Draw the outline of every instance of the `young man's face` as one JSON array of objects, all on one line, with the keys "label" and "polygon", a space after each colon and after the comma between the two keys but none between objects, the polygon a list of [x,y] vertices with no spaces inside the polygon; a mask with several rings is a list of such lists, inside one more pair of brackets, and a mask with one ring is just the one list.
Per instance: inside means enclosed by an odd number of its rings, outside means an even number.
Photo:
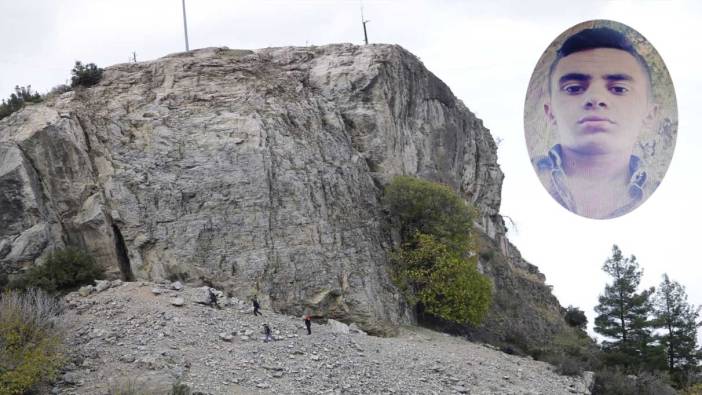
[{"label": "young man's face", "polygon": [[605,48],[598,48],[573,53],[560,59],[551,76],[551,93],[549,102],[544,107],[546,114],[559,131],[561,145],[579,153],[592,155],[615,153],[630,155],[644,125],[653,113],[653,108],[649,100],[649,87],[648,76],[635,57],[623,50]]}]

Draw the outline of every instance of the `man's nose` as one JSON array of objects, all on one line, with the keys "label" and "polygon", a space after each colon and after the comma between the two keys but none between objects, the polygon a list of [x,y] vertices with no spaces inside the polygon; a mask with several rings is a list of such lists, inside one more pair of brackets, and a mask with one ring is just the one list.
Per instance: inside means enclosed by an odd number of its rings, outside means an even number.
[{"label": "man's nose", "polygon": [[593,96],[589,98],[588,98],[585,103],[585,107],[590,109],[599,108],[607,108],[607,104],[604,100],[597,96]]},{"label": "man's nose", "polygon": [[600,108],[607,108],[608,106],[606,98],[606,94],[600,89],[593,89],[586,94],[585,99],[585,104],[584,102],[585,107],[589,109]]}]

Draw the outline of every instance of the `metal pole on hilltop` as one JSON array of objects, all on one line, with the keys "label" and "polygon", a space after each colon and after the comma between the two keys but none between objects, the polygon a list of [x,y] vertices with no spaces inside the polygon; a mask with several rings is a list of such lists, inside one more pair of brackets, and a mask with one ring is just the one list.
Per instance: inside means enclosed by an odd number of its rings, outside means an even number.
[{"label": "metal pole on hilltop", "polygon": [[185,41],[186,51],[189,51],[188,35],[187,28],[186,12],[185,5],[185,0],[182,0],[183,18],[184,25]]},{"label": "metal pole on hilltop", "polygon": [[361,17],[363,26],[364,34],[364,39],[366,46],[368,43],[368,39],[366,25],[371,20],[365,20],[363,16],[363,7],[361,4]]}]

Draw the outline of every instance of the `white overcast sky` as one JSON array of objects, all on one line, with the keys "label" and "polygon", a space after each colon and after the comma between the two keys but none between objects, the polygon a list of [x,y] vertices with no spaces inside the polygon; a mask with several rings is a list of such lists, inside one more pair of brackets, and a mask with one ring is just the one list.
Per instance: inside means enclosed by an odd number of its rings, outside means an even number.
[{"label": "white overcast sky", "polygon": [[[600,268],[616,242],[626,255],[635,254],[644,270],[643,286],[658,285],[664,272],[687,287],[690,302],[702,305],[702,273],[697,225],[702,223],[699,204],[702,161],[702,39],[702,2],[690,1],[455,1],[365,1],[363,5],[371,42],[399,44],[419,57],[484,123],[501,142],[498,161],[505,175],[501,213],[517,222],[508,235],[527,260],[540,268],[562,305],[577,305],[587,312],[592,327],[594,308],[608,278]],[[610,19],[629,25],[648,39],[664,59],[674,82],[678,101],[679,127],[675,153],[666,177],[654,195],[633,213],[607,221],[586,219],[570,213],[553,201],[542,187],[530,165],[523,132],[523,106],[530,75],[543,50],[565,29],[590,19]],[[127,61],[134,51],[138,61],[149,60],[184,50],[181,0],[74,0],[68,1],[0,0],[0,96],[6,99],[15,85],[30,85],[42,93],[67,80],[74,61],[94,62],[103,67]],[[359,1],[276,1],[190,0],[186,2],[191,49],[215,46],[245,49],[254,49],[272,46],[300,46],[363,41]]]}]

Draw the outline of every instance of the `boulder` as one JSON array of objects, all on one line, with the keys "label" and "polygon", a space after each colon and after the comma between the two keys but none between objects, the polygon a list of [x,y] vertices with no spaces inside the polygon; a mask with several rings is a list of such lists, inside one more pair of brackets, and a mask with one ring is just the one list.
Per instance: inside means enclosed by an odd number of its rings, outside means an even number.
[{"label": "boulder", "polygon": [[95,287],[91,285],[81,286],[78,292],[81,296],[85,297],[89,295],[95,291]]},{"label": "boulder", "polygon": [[184,305],[184,299],[181,297],[170,298],[170,303],[171,305],[179,307]]},{"label": "boulder", "polygon": [[111,282],[107,280],[95,280],[95,291],[98,293],[102,292],[106,290],[111,287]]},{"label": "boulder", "polygon": [[215,302],[215,298],[216,298],[212,292],[210,287],[204,286],[194,290],[193,297],[193,302],[206,305],[210,305]]},{"label": "boulder", "polygon": [[350,332],[349,326],[344,323],[331,319],[328,320],[328,325],[330,325],[331,329],[332,332],[337,333],[349,334]]}]

